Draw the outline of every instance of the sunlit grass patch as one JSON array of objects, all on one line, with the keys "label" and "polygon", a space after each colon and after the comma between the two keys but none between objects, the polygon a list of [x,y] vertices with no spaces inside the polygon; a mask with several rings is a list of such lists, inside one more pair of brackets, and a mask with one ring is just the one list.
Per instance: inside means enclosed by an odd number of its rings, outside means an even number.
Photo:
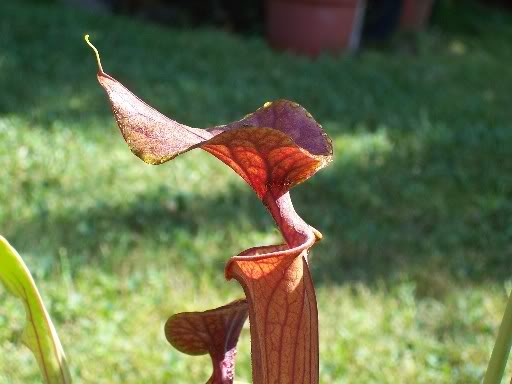
[{"label": "sunlit grass patch", "polygon": [[383,127],[374,132],[370,132],[360,129],[356,129],[355,133],[349,133],[336,136],[333,143],[335,152],[338,154],[336,162],[349,165],[358,164],[362,166],[369,165],[378,166],[384,163],[388,154],[393,151],[393,144],[388,136],[386,128]]}]

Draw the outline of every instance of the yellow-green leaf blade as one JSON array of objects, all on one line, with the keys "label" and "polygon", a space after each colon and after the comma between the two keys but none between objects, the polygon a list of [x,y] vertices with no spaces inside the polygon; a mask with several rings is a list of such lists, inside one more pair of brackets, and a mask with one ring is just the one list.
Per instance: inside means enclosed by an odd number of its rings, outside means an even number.
[{"label": "yellow-green leaf blade", "polygon": [[63,384],[72,383],[64,352],[56,331],[47,312],[30,272],[20,256],[7,240],[0,236],[0,280],[9,292],[20,299],[24,305],[26,313],[26,322],[22,337],[23,342],[33,353],[37,360],[45,382],[49,384]]}]

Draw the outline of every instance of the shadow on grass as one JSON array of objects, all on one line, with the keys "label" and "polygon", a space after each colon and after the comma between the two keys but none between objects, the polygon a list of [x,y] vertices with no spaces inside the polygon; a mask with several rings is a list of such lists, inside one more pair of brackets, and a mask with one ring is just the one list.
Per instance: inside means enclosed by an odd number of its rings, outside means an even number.
[{"label": "shadow on grass", "polygon": [[[111,118],[105,98],[94,77],[95,59],[81,38],[89,31],[103,53],[105,68],[121,80],[133,79],[133,90],[176,118],[192,125],[204,126],[236,119],[272,98],[289,97],[307,106],[321,122],[330,119],[338,122],[327,130],[335,138],[336,162],[292,193],[298,213],[324,233],[326,239],[315,248],[312,266],[317,281],[339,283],[348,280],[376,281],[396,278],[400,275],[437,274],[472,280],[509,278],[512,237],[512,136],[510,128],[510,81],[504,74],[511,50],[488,51],[472,40],[458,40],[457,50],[451,53],[449,44],[427,39],[425,51],[419,58],[370,52],[358,58],[321,58],[315,62],[272,53],[261,41],[244,41],[220,32],[167,30],[127,20],[44,6],[23,7],[1,4],[0,9],[2,28],[0,51],[10,53],[0,57],[0,81],[7,92],[0,92],[0,114],[19,114],[43,128],[79,122],[82,132],[102,126],[88,122],[89,115],[100,121]],[[15,244],[47,234],[41,242],[26,244],[25,248],[51,255],[68,254],[77,267],[94,259],[101,261],[165,249],[177,260],[187,260],[192,271],[203,262],[223,263],[228,256],[254,244],[249,232],[271,232],[272,222],[251,191],[236,188],[227,194],[204,197],[176,195],[166,199],[164,191],[150,191],[130,205],[115,206],[101,200],[93,210],[59,212],[14,225],[8,235]],[[506,38],[494,40],[501,48],[508,47]],[[209,259],[197,257],[207,252]]]},{"label": "shadow on grass", "polygon": [[[510,260],[512,256],[512,203],[508,198],[512,193],[512,176],[503,171],[512,168],[509,160],[502,157],[512,139],[500,129],[477,128],[460,133],[441,127],[419,128],[408,135],[396,135],[385,130],[335,136],[334,140],[337,156],[335,162],[292,192],[296,208],[306,221],[324,233],[325,240],[313,249],[312,270],[318,283],[336,284],[352,280],[369,282],[393,280],[403,276],[421,279],[428,275],[472,281],[503,280],[510,277]],[[83,263],[97,262],[113,266],[127,255],[135,258],[142,257],[169,258],[181,263],[193,273],[197,269],[213,268],[217,274],[229,256],[260,243],[261,239],[276,241],[277,237],[272,220],[250,189],[236,186],[227,193],[204,196],[180,194],[177,188],[153,190],[134,199],[135,203],[117,206],[100,201],[94,209],[80,212],[70,211],[17,223],[7,235],[14,243],[43,236],[44,244],[34,244],[32,251],[58,255],[64,248],[67,254],[73,255],[76,269]],[[457,152],[452,154],[453,142],[457,142]]]},{"label": "shadow on grass", "polygon": [[[83,34],[90,33],[101,52],[105,69],[156,108],[189,125],[203,127],[222,123],[239,118],[261,106],[265,101],[280,98],[292,99],[306,106],[320,121],[336,119],[349,128],[362,121],[372,124],[405,125],[422,111],[460,126],[478,120],[490,123],[508,120],[510,79],[502,74],[507,72],[511,55],[507,39],[509,31],[506,17],[502,20],[500,29],[475,41],[464,35],[426,35],[419,56],[412,56],[399,52],[365,52],[359,57],[322,57],[315,61],[272,52],[262,39],[245,39],[220,31],[164,28],[120,17],[90,13],[60,6],[19,6],[6,3],[0,6],[2,33],[0,40],[0,71],[0,115],[18,114],[42,128],[53,127],[57,121],[63,126],[82,121],[86,131],[100,126],[88,122],[90,116],[106,118],[110,113],[105,97],[95,80],[96,66],[93,54],[83,41]],[[497,48],[491,51],[487,50],[487,40],[492,40]]]},{"label": "shadow on grass", "polygon": [[30,219],[11,223],[7,232],[3,233],[21,252],[34,254],[39,258],[48,258],[48,269],[52,267],[63,254],[69,259],[73,271],[86,264],[94,264],[101,268],[114,271],[126,267],[141,268],[146,263],[158,264],[177,263],[193,272],[214,269],[222,272],[223,264],[230,256],[254,245],[259,236],[272,237],[272,220],[256,197],[250,192],[233,188],[231,193],[207,196],[199,196],[165,188],[160,188],[141,194],[130,202],[113,205],[106,201],[97,201],[96,206],[86,210],[49,211],[35,215]]},{"label": "shadow on grass", "polygon": [[[318,254],[312,263],[315,276],[322,281],[362,280],[391,279],[403,276],[444,276],[463,280],[480,281],[490,279],[508,279],[512,270],[509,261],[512,257],[512,203],[508,197],[512,195],[512,164],[510,157],[511,132],[505,128],[469,127],[459,132],[451,128],[430,126],[425,129],[418,127],[409,134],[389,131],[378,132],[361,135],[347,136],[356,150],[347,145],[337,145],[338,159],[331,167],[321,172],[295,194],[295,202],[307,221],[324,232],[325,240],[314,252]],[[380,144],[385,137],[388,146]],[[357,148],[358,141],[362,148]]]}]

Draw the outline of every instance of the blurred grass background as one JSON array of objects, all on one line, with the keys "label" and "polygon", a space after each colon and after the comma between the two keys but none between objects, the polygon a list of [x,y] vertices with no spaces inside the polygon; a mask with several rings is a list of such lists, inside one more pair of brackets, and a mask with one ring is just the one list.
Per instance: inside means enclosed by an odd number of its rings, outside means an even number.
[{"label": "blurred grass background", "polygon": [[[414,38],[399,36],[383,48],[367,48],[356,56],[322,57],[314,61],[271,51],[260,37],[242,37],[213,29],[176,29],[49,4],[0,3],[0,232],[18,249],[32,271],[63,341],[76,383],[204,383],[210,372],[208,358],[184,356],[166,344],[162,327],[169,315],[186,310],[202,310],[223,304],[244,294],[236,282],[224,282],[223,267],[228,257],[248,247],[280,241],[272,221],[250,189],[229,169],[205,153],[196,150],[159,167],[145,165],[130,153],[117,130],[104,93],[95,80],[96,63],[82,36],[88,32],[101,53],[105,70],[164,113],[191,126],[206,127],[235,120],[272,99],[287,98],[299,102],[311,112],[333,139],[336,158],[332,165],[292,192],[297,211],[311,224],[322,231],[326,239],[313,250],[311,265],[317,288],[320,319],[321,383],[479,383],[483,375],[511,285],[512,235],[512,15],[475,5],[461,4],[454,19],[441,14],[433,28]],[[20,342],[24,310],[0,288],[0,383],[38,383],[40,378],[33,356]],[[249,331],[246,325],[239,344],[237,380],[251,382]]]}]

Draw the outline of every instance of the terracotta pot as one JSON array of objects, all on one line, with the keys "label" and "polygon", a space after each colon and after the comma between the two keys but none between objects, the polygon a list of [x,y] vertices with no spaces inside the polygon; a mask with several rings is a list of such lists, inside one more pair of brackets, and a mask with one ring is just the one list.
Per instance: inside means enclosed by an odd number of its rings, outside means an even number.
[{"label": "terracotta pot", "polygon": [[273,48],[284,50],[313,57],[324,51],[340,52],[347,49],[352,50],[358,47],[360,39],[362,23],[364,15],[365,0],[274,0],[269,0],[266,4],[266,24],[268,40]]},{"label": "terracotta pot", "polygon": [[401,29],[411,31],[419,31],[423,29],[426,25],[431,13],[434,0],[404,0],[403,3],[400,21],[400,25]]}]

